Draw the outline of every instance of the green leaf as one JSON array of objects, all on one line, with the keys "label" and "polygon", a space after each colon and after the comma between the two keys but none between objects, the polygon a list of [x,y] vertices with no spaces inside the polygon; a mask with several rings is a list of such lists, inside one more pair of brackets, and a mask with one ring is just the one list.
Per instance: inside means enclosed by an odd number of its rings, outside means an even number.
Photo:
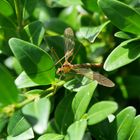
[{"label": "green leaf", "polygon": [[67,7],[73,5],[77,6],[75,5],[81,5],[82,4],[81,0],[70,0],[72,1],[64,0],[58,0],[60,1],[56,0],[49,0],[51,1],[47,1],[47,3],[49,7]]},{"label": "green leaf", "polygon": [[70,80],[64,84],[64,87],[69,90],[72,91],[79,92],[82,87],[83,89],[83,86],[87,85],[92,82],[91,81],[89,78],[84,77],[80,75],[81,76],[77,75],[77,77],[73,78],[75,79]]},{"label": "green leaf", "polygon": [[59,134],[53,133],[47,133],[49,134],[42,135],[42,136],[37,139],[39,140],[63,140],[64,136]]},{"label": "green leaf", "polygon": [[40,21],[37,21],[33,22],[29,24],[24,27],[24,32],[28,38],[27,40],[31,42],[31,43],[36,45],[39,46],[40,45],[43,38],[44,37],[45,29],[43,26],[43,25]]},{"label": "green leaf", "polygon": [[116,32],[114,36],[118,37],[119,38],[126,39],[130,39],[135,37],[137,37],[133,35],[135,34],[126,33],[121,31],[117,32]]},{"label": "green leaf", "polygon": [[0,134],[2,132],[8,121],[8,118],[4,116],[0,116]]},{"label": "green leaf", "polygon": [[30,128],[21,134],[15,137],[11,136],[8,136],[6,140],[26,140],[33,139],[34,138],[34,134],[32,128]]},{"label": "green leaf", "polygon": [[83,3],[85,8],[89,10],[91,12],[99,12],[100,10],[97,4],[97,0],[82,0]]},{"label": "green leaf", "polygon": [[120,30],[135,34],[140,35],[140,14],[135,11],[132,7],[130,7],[127,5],[123,3],[116,0],[98,0],[98,3],[100,7],[101,7],[103,11],[106,15],[116,27],[118,27]]},{"label": "green leaf", "polygon": [[128,107],[126,108],[119,113],[116,117],[117,118],[113,121],[112,126],[112,134],[111,132],[112,137],[111,139],[115,140],[115,139],[119,140],[123,140],[128,139],[130,133],[130,129],[131,130],[134,119],[136,112],[135,108],[131,107]]},{"label": "green leaf", "polygon": [[20,75],[16,78],[15,83],[18,88],[25,88],[30,87],[39,86],[39,84],[38,84],[31,79],[30,78],[25,72],[24,70]]},{"label": "green leaf", "polygon": [[131,132],[130,135],[129,140],[139,140],[140,136],[139,129],[140,131],[140,115],[139,115],[135,117],[133,124],[131,128]]},{"label": "green leaf", "polygon": [[50,120],[48,124],[47,133],[58,133],[58,130],[54,119],[53,119],[51,120]]},{"label": "green leaf", "polygon": [[19,135],[23,133],[29,129],[30,128],[31,128],[30,124],[29,124],[23,115],[20,111],[18,111],[14,113],[12,117],[11,117],[9,121],[7,130],[9,135],[13,136],[14,137]]},{"label": "green leaf", "polygon": [[20,63],[27,74],[32,80],[33,81],[38,84],[43,85],[51,84],[54,81],[55,77],[55,70],[53,61],[50,56],[50,55],[46,53],[46,52],[34,45],[22,40],[15,38],[13,38],[9,40],[9,44],[12,51]]},{"label": "green leaf", "polygon": [[82,140],[83,136],[84,136],[87,125],[87,121],[83,119],[78,121],[77,121],[70,125],[67,131],[68,136],[69,140]]},{"label": "green leaf", "polygon": [[140,42],[139,44],[140,40],[137,38],[136,38],[122,42],[119,46],[115,48],[107,58],[104,64],[104,69],[107,71],[111,71],[121,67],[132,62],[138,58],[140,57]]},{"label": "green leaf", "polygon": [[71,94],[66,95],[61,101],[58,105],[55,112],[55,120],[57,127],[61,134],[62,133],[66,133],[66,131],[69,125],[73,122],[74,118],[74,116],[72,110],[71,103],[72,105],[73,96],[74,96],[71,92]]},{"label": "green leaf", "polygon": [[5,16],[9,16],[13,14],[13,9],[9,2],[5,0],[0,0],[0,14],[1,14]]},{"label": "green leaf", "polygon": [[22,72],[22,68],[18,61],[17,60],[14,56],[11,56],[7,58],[4,62],[4,63],[8,68],[13,70],[18,74],[20,74]]},{"label": "green leaf", "polygon": [[92,97],[95,89],[96,89],[97,85],[97,82],[95,81],[93,82],[92,82],[87,85],[83,86],[80,90],[75,96],[72,103],[72,108],[74,113],[75,119],[76,120],[78,120],[83,116],[86,111]]},{"label": "green leaf", "polygon": [[63,33],[66,27],[67,29],[68,25],[64,22],[57,18],[51,18],[53,19],[48,20],[45,25],[46,31],[48,32],[49,31],[59,34],[63,34]]},{"label": "green leaf", "polygon": [[[78,7],[72,6],[66,8],[60,13],[59,18],[59,19],[66,23],[70,26],[75,29],[78,29],[79,28],[81,23],[80,24],[80,19],[77,19],[78,13],[79,15],[77,8]],[[75,21],[77,22],[72,22]]]},{"label": "green leaf", "polygon": [[18,91],[14,83],[14,81],[12,77],[6,69],[7,68],[4,68],[1,64],[0,66],[0,104],[3,103],[1,104],[6,105],[11,104],[17,102],[18,98]]},{"label": "green leaf", "polygon": [[47,98],[43,98],[41,99],[37,99],[33,102],[30,103],[26,105],[22,108],[22,111],[26,119],[29,121],[33,128],[36,133],[40,134],[44,133],[47,129],[48,121],[50,113],[50,109],[51,105],[49,100]]},{"label": "green leaf", "polygon": [[87,115],[88,121],[88,125],[92,125],[97,123],[107,118],[108,116],[109,115],[115,112],[118,108],[118,106],[116,102],[110,101],[102,101],[100,102],[99,102],[93,105],[89,110],[87,114],[88,116]]},{"label": "green leaf", "polygon": [[92,43],[93,43],[103,29],[103,28],[109,24],[109,21],[108,21],[104,23],[99,26],[95,27],[81,27],[78,33],[78,35],[80,38],[84,38],[91,42]]}]

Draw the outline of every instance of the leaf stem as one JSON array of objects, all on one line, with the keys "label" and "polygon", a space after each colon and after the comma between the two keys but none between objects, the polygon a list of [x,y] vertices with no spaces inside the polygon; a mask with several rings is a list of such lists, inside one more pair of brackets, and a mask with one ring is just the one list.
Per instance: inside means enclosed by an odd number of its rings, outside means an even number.
[{"label": "leaf stem", "polygon": [[22,7],[21,2],[20,0],[14,0],[15,7],[16,17],[17,15],[18,28],[17,27],[18,34],[22,28],[22,9],[21,11]]}]

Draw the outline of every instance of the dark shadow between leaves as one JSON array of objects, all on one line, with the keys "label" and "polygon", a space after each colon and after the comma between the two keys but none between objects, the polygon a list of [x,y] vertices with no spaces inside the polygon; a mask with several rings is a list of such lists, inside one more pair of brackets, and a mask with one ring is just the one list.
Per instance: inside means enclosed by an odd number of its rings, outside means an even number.
[{"label": "dark shadow between leaves", "polygon": [[138,40],[140,39],[136,40],[126,44],[127,45],[123,46],[123,48],[128,49],[128,57],[131,59],[136,59],[140,54],[140,40]]},{"label": "dark shadow between leaves", "polygon": [[38,119],[30,115],[26,115],[24,114],[25,119],[30,123],[33,128],[38,122]]}]

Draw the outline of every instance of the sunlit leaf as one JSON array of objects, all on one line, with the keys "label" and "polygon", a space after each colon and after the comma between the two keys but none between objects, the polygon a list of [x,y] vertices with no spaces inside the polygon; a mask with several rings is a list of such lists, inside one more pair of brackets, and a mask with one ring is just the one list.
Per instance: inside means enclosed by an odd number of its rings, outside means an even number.
[{"label": "sunlit leaf", "polygon": [[98,3],[100,7],[101,7],[103,11],[112,23],[120,29],[120,30],[135,34],[140,35],[140,14],[137,12],[131,7],[130,7],[127,5],[119,1],[115,0],[98,0]]},{"label": "sunlit leaf", "polygon": [[13,136],[9,136],[8,135],[7,140],[24,140],[33,139],[34,138],[34,134],[32,128],[30,128],[24,132],[23,133],[19,135],[14,137]]},{"label": "sunlit leaf", "polygon": [[53,133],[47,133],[49,134],[42,135],[42,136],[37,139],[39,140],[63,140],[63,138],[64,136],[59,134]]},{"label": "sunlit leaf", "polygon": [[35,101],[28,104],[23,107],[22,111],[25,117],[29,122],[32,126],[35,132],[39,134],[40,134],[44,133],[47,129],[48,121],[50,113],[50,109],[51,105],[49,100],[47,98],[44,98],[40,99],[36,99]]},{"label": "sunlit leaf", "polygon": [[95,89],[97,85],[97,82],[95,81],[93,82],[92,82],[82,87],[80,90],[75,96],[72,103],[73,113],[74,111],[75,120],[79,120],[86,111],[90,101],[93,95]]},{"label": "sunlit leaf", "polygon": [[112,133],[111,132],[110,136],[112,135],[112,138],[110,139],[116,139],[121,140],[128,139],[129,137],[130,132],[132,127],[136,112],[135,108],[132,107],[128,107],[126,108],[119,113],[116,117],[116,119],[114,121],[112,125],[113,126],[111,130],[112,130]]},{"label": "sunlit leaf", "polygon": [[111,71],[119,68],[134,61],[135,60],[140,57],[140,42],[139,44],[140,40],[137,38],[129,40],[123,42],[113,50],[107,58],[104,64],[104,69],[107,71]]},{"label": "sunlit leaf", "polygon": [[8,124],[8,129],[7,127],[8,134],[14,137],[19,135],[23,133],[29,129],[30,128],[31,128],[30,124],[29,124],[23,115],[19,110],[17,113],[16,111],[10,119],[9,123]]},{"label": "sunlit leaf", "polygon": [[117,32],[113,35],[119,38],[126,39],[130,39],[135,37],[137,37],[133,35],[135,34],[132,34],[128,33],[120,31],[118,32]]},{"label": "sunlit leaf", "polygon": [[87,125],[87,121],[83,119],[84,120],[81,120],[77,121],[70,125],[70,126],[67,131],[68,136],[69,140],[82,140],[83,136],[84,136]]},{"label": "sunlit leaf", "polygon": [[20,75],[16,78],[15,83],[18,88],[25,88],[30,87],[39,86],[39,84],[38,84],[30,79],[30,78],[25,72],[24,70]]},{"label": "sunlit leaf", "polygon": [[133,124],[131,128],[131,131],[129,139],[134,140],[139,140],[140,136],[139,129],[140,131],[140,115],[139,115],[135,117]]},{"label": "sunlit leaf", "polygon": [[95,27],[81,27],[78,33],[77,34],[80,38],[84,38],[91,42],[92,43],[93,43],[99,34],[103,29],[107,24],[108,26],[109,21],[108,21],[104,23],[99,26]]},{"label": "sunlit leaf", "polygon": [[34,45],[22,40],[15,38],[13,38],[9,40],[9,44],[11,49],[16,57],[27,74],[32,80],[33,81],[38,84],[45,85],[50,84],[54,81],[55,75],[55,70],[53,61],[48,53],[47,53],[41,49]]},{"label": "sunlit leaf", "polygon": [[109,115],[113,113],[117,110],[118,106],[116,102],[110,101],[102,101],[100,102],[99,102],[93,105],[89,110],[87,114],[88,116],[87,115],[88,121],[88,125],[92,125],[97,123],[107,118],[108,116]]}]

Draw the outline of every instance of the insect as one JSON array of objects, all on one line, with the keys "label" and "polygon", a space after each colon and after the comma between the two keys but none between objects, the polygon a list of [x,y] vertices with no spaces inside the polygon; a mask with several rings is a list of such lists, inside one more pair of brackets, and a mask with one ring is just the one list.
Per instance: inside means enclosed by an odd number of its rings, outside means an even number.
[{"label": "insect", "polygon": [[96,65],[94,64],[88,64],[90,63],[82,64],[71,64],[68,59],[73,55],[74,48],[75,44],[74,39],[74,34],[73,30],[69,27],[70,28],[66,28],[64,32],[65,49],[65,53],[64,58],[65,56],[65,61],[59,69],[58,67],[57,74],[64,73],[66,73],[64,74],[71,72],[69,71],[73,71],[90,79],[95,80],[99,83],[98,84],[108,87],[113,87],[115,85],[111,80],[100,74],[91,70],[90,68],[92,67],[96,67]]}]

